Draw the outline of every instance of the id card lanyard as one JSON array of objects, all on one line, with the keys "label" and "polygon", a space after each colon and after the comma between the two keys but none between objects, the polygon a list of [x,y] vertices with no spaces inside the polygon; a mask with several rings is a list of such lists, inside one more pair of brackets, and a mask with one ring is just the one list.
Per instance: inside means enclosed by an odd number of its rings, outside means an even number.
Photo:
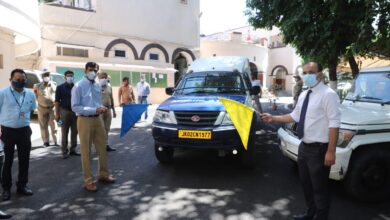
[{"label": "id card lanyard", "polygon": [[10,89],[12,94],[15,100],[15,101],[19,107],[19,118],[24,118],[25,115],[24,114],[26,113],[22,112],[22,107],[24,103],[25,99],[26,92],[25,94],[25,91],[23,94],[23,98],[21,103],[20,104],[16,97],[14,93],[10,87]]}]

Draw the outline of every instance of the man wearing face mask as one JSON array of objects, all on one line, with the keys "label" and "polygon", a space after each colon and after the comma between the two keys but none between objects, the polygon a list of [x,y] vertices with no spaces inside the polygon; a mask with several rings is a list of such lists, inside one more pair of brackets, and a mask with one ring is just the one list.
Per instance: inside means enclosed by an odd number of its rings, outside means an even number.
[{"label": "man wearing face mask", "polygon": [[297,129],[298,138],[301,139],[298,152],[298,162],[299,174],[304,193],[307,206],[307,210],[302,214],[292,217],[297,220],[324,220],[328,219],[330,204],[330,195],[328,183],[329,181],[330,168],[335,162],[335,153],[341,114],[339,108],[340,104],[338,94],[323,83],[322,67],[317,62],[311,62],[303,66],[303,82],[310,88],[300,94],[297,104],[292,113],[279,116],[274,116],[267,113],[262,113],[262,119],[267,122],[279,122],[283,123],[298,122]]},{"label": "man wearing face mask", "polygon": [[[137,87],[138,101],[139,104],[148,104],[148,103],[147,99],[150,93],[150,84],[145,81],[145,77],[146,76],[142,75],[141,76],[140,82],[137,83]],[[145,121],[148,117],[148,114],[147,109],[144,114]]]},{"label": "man wearing face mask", "polygon": [[[108,83],[108,77],[107,73],[103,72],[99,73],[98,77],[99,79],[99,83],[101,87],[102,93],[102,104],[109,110],[102,114],[105,130],[107,135],[106,142],[107,151],[115,151],[116,149],[110,147],[108,141],[108,132],[109,134],[112,118],[116,118],[116,114],[114,104],[113,96],[112,92],[112,88]],[[111,115],[111,111],[112,109],[112,113]]]},{"label": "man wearing face mask", "polygon": [[38,104],[38,119],[40,127],[42,140],[45,147],[47,147],[50,145],[49,136],[49,132],[48,128],[50,125],[52,138],[54,143],[54,146],[58,146],[57,141],[57,135],[56,137],[57,130],[55,122],[54,111],[54,104],[56,87],[56,83],[50,80],[50,72],[44,71],[42,74],[42,82],[34,85],[34,92],[36,96]]},{"label": "man wearing face mask", "polygon": [[15,144],[17,148],[19,168],[18,180],[16,183],[17,189],[17,193],[23,195],[33,195],[32,190],[27,186],[28,180],[29,163],[31,146],[31,137],[32,131],[30,127],[30,113],[35,110],[36,106],[34,93],[25,88],[27,79],[25,72],[21,69],[16,69],[11,72],[11,79],[10,77],[11,86],[0,90],[0,108],[1,138],[4,144],[4,150],[5,158],[2,170],[1,171],[1,182],[3,190],[2,197],[2,201],[10,200],[11,196],[10,190],[12,185],[12,167],[14,156]]},{"label": "man wearing face mask", "polygon": [[98,69],[97,64],[93,62],[88,62],[85,66],[85,77],[81,80],[73,87],[72,92],[71,103],[72,109],[76,114],[78,116],[77,125],[80,141],[80,147],[82,166],[84,177],[84,189],[90,192],[94,192],[98,189],[94,181],[90,165],[90,148],[93,143],[95,146],[99,161],[99,172],[98,181],[105,183],[115,183],[115,178],[109,175],[107,166],[106,133],[102,117],[99,116],[109,110],[102,105],[101,98],[102,94],[100,85],[95,82],[96,76]]},{"label": "man wearing face mask", "polygon": [[[76,114],[72,111],[71,106],[71,91],[74,85],[74,73],[69,70],[64,73],[66,82],[62,84],[57,87],[55,98],[55,119],[61,126],[61,133],[62,135],[61,142],[62,158],[65,159],[69,157],[69,155],[78,156],[81,155],[76,152],[77,140],[77,118]],[[70,149],[68,149],[68,140],[69,128],[71,131],[71,142]]]}]

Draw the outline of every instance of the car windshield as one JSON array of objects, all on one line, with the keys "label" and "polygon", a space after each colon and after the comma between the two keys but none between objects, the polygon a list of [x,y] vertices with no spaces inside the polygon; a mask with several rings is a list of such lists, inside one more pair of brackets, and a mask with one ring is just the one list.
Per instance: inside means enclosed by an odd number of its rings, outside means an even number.
[{"label": "car windshield", "polygon": [[51,74],[51,79],[55,82],[56,82],[57,85],[60,85],[64,83],[65,81],[64,77],[61,75],[59,75]]},{"label": "car windshield", "polygon": [[377,73],[363,73],[359,74],[347,96],[346,99],[349,100],[365,102],[374,102],[379,103],[390,104],[390,72],[379,72]]},{"label": "car windshield", "polygon": [[182,95],[198,93],[222,93],[241,94],[245,94],[245,89],[242,78],[239,73],[233,72],[213,72],[209,73],[192,73],[186,77],[183,78],[177,88],[175,94]]}]

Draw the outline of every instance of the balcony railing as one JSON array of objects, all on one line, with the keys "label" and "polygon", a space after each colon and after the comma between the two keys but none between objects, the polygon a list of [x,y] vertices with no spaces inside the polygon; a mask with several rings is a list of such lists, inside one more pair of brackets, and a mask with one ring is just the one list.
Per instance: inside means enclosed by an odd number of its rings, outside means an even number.
[{"label": "balcony railing", "polygon": [[43,4],[54,6],[67,8],[72,9],[82,10],[87,11],[95,11],[95,8],[91,2],[91,0],[39,0],[40,3]]}]

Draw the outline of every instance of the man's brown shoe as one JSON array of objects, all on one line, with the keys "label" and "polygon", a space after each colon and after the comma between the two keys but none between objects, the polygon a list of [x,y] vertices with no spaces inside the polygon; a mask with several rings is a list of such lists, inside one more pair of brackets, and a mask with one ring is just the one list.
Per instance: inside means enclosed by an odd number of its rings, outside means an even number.
[{"label": "man's brown shoe", "polygon": [[116,179],[112,176],[111,175],[109,176],[104,177],[100,177],[97,179],[101,182],[106,183],[115,183]]},{"label": "man's brown shoe", "polygon": [[95,183],[92,183],[84,185],[84,189],[87,191],[92,192],[96,192],[98,189]]}]

